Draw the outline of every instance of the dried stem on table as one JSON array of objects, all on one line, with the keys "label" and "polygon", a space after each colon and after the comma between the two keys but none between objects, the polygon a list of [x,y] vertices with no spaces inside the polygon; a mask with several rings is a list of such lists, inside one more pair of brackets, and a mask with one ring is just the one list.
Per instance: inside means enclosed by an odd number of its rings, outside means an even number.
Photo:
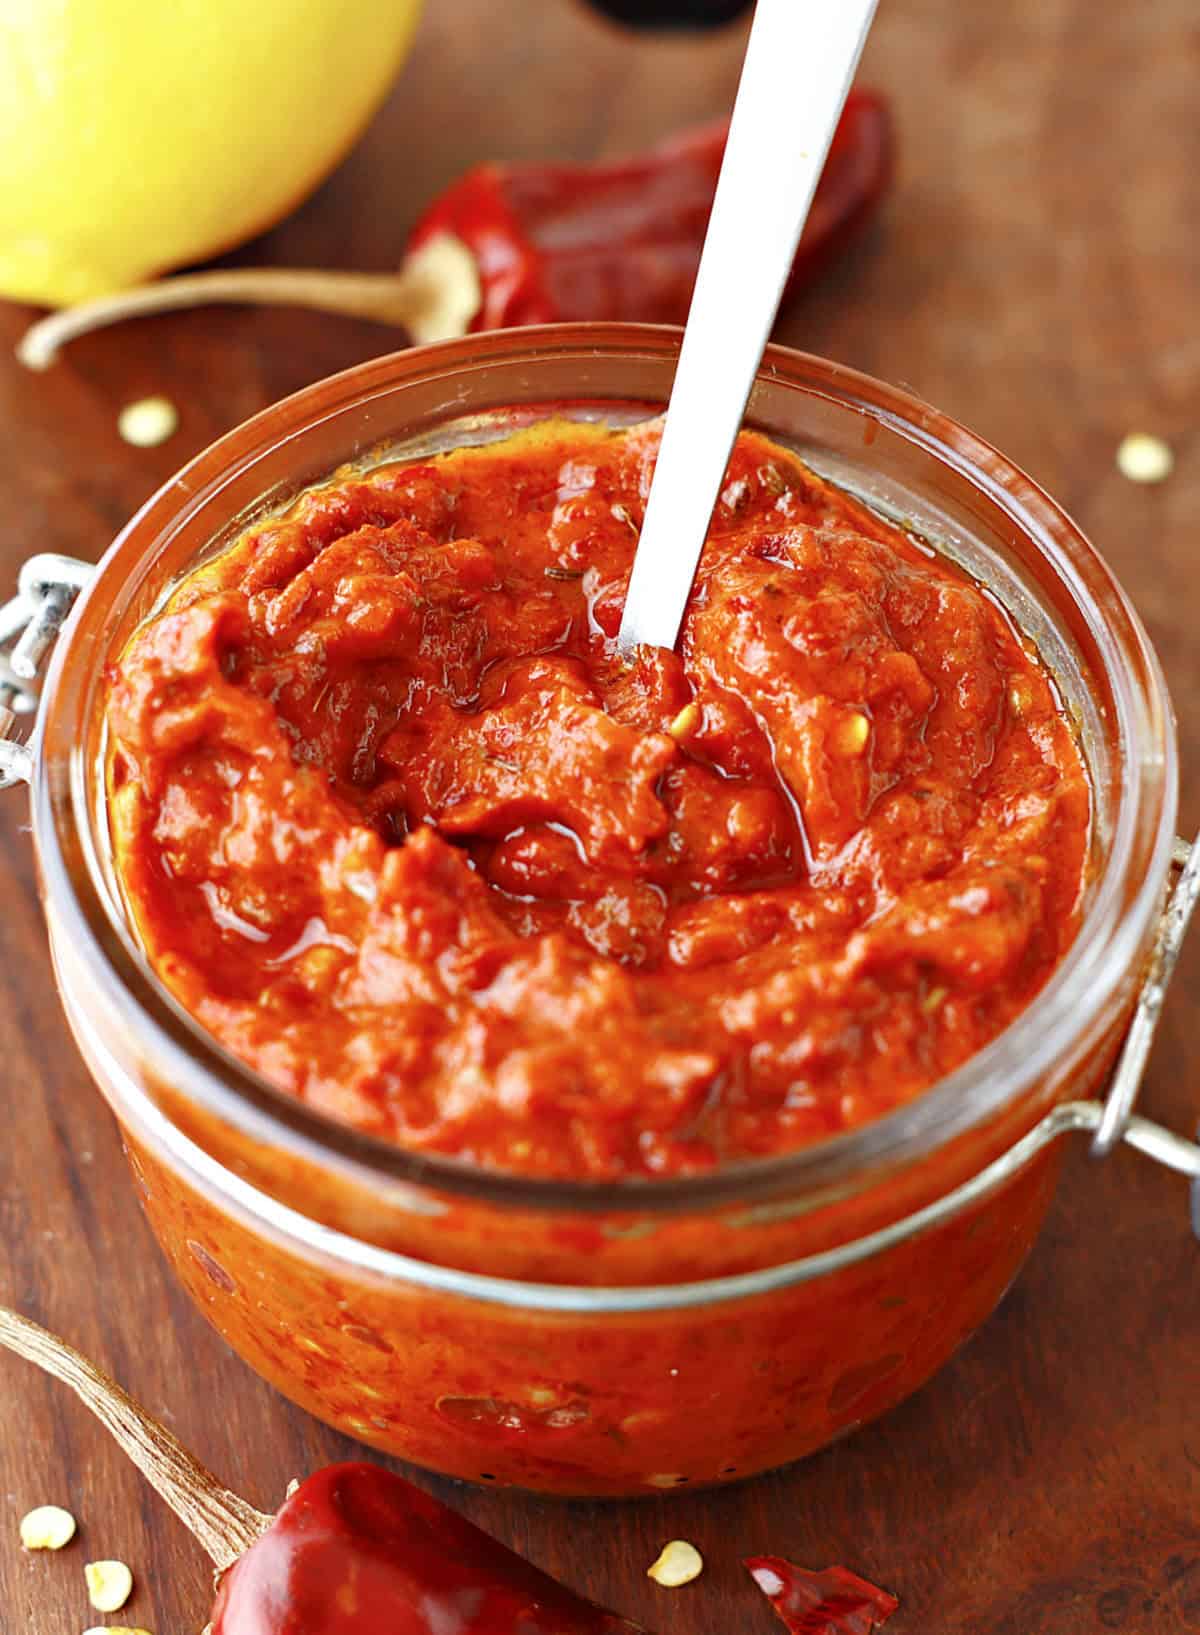
[{"label": "dried stem on table", "polygon": [[142,285],[54,313],[28,329],[16,348],[19,361],[33,370],[44,370],[54,362],[61,347],[79,336],[127,319],[210,304],[289,305],[369,319],[406,329],[415,342],[423,343],[463,336],[480,307],[481,291],[478,267],[470,250],[451,234],[440,234],[412,253],[396,273],[370,274],[287,268],[225,268],[177,276]]},{"label": "dried stem on table", "polygon": [[172,1433],[136,1404],[119,1385],[66,1342],[13,1311],[0,1307],[0,1343],[69,1386],[105,1427],[207,1552],[219,1572],[225,1570],[260,1537],[274,1518],[259,1511],[225,1487],[179,1443]]}]

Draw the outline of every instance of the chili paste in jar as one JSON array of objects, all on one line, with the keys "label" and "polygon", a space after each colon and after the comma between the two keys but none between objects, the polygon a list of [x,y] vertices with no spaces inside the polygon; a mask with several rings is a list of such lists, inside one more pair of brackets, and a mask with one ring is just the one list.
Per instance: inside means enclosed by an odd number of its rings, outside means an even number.
[{"label": "chili paste in jar", "polygon": [[1091,799],[1082,758],[1047,669],[998,604],[959,568],[756,433],[739,436],[675,652],[620,653],[614,640],[660,434],[657,422],[619,431],[560,419],[426,461],[339,472],[195,571],[134,635],[109,680],[110,802],[117,867],[151,963],[184,1007],[250,1067],[320,1111],[399,1144],[529,1175],[588,1178],[682,1174],[799,1148],[889,1113],[979,1050],[1031,1001],[1075,935],[1087,862]]}]

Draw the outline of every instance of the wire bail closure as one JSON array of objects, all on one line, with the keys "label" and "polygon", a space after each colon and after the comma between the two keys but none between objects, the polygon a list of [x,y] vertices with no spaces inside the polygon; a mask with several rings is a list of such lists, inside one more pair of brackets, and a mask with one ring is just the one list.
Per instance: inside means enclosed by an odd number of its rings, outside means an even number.
[{"label": "wire bail closure", "polygon": [[1200,896],[1200,835],[1192,844],[1176,838],[1172,863],[1181,870],[1163,908],[1152,952],[1141,986],[1134,1014],[1113,1074],[1100,1122],[1091,1143],[1092,1156],[1105,1157],[1125,1137],[1170,983],[1193,914]]},{"label": "wire bail closure", "polygon": [[1156,1161],[1190,1178],[1192,1231],[1200,1240],[1200,1145],[1132,1113],[1174,971],[1200,895],[1200,835],[1191,843],[1176,837],[1171,865],[1180,871],[1166,898],[1133,1015],[1094,1129],[1091,1150],[1093,1157],[1105,1158],[1123,1139]]},{"label": "wire bail closure", "polygon": [[30,742],[16,742],[14,735],[21,717],[35,716],[38,702],[37,678],[43,661],[64,624],[75,599],[94,574],[95,566],[64,555],[44,552],[29,559],[19,571],[18,595],[0,609],[0,790],[32,780],[34,757]]}]

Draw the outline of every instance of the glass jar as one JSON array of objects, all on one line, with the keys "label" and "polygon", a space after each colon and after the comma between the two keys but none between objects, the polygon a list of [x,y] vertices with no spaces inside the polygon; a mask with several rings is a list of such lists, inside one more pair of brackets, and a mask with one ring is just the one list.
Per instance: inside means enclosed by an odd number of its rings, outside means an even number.
[{"label": "glass jar", "polygon": [[[920,401],[824,360],[769,348],[746,418],[880,510],[907,522],[985,582],[1037,642],[1077,722],[1096,793],[1094,862],[1083,927],[1059,969],[1016,1024],[926,1094],[874,1124],[807,1150],[687,1179],[576,1184],[485,1173],[453,1160],[409,1153],[328,1121],[251,1074],[183,1012],[152,974],[127,923],[113,871],[102,776],[104,671],[136,625],[195,562],[344,461],[417,456],[493,437],[550,412],[627,422],[656,412],[667,396],[679,341],[676,331],[592,324],[495,333],[371,361],[272,407],[201,454],[141,510],[100,563],[54,652],[31,753],[7,744],[9,775],[29,775],[43,900],[64,1006],[84,1057],[119,1120],[150,1223],[177,1274],[221,1334],[263,1377],[328,1423],[389,1453],[459,1477],[570,1494],[624,1494],[732,1479],[800,1457],[884,1411],[920,1386],[993,1309],[1033,1243],[1053,1193],[1063,1132],[1106,1120],[1095,1095],[1119,1048],[1156,938],[1172,860],[1176,802],[1175,734],[1159,664],[1122,590],[1068,517],[996,451]],[[23,613],[42,623],[14,661],[28,670],[70,601],[41,558],[22,579]],[[1130,1116],[1135,1060],[1102,1138],[1173,1145],[1167,1161],[1200,1169],[1200,1152]]]}]

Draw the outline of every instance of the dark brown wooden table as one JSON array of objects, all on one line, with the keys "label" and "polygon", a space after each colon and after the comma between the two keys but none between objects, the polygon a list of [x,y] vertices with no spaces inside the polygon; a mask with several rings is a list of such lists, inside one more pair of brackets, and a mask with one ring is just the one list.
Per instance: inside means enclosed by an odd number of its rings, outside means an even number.
[{"label": "dark brown wooden table", "polygon": [[[911,386],[1004,448],[1073,510],[1131,590],[1165,662],[1182,722],[1186,823],[1200,820],[1200,328],[1200,121],[1196,93],[1200,40],[1193,0],[1096,7],[1079,0],[883,0],[865,73],[895,97],[903,143],[901,173],[885,225],[781,324],[781,338]],[[1047,1229],[1018,1285],[982,1334],[906,1407],[804,1465],[721,1492],[617,1504],[561,1503],[422,1480],[549,1569],[666,1635],[768,1635],[774,1620],[737,1563],[746,1552],[785,1552],[810,1565],[847,1561],[900,1593],[895,1635],[1157,1635],[1200,1627],[1200,1246],[1187,1234],[1185,1188],[1131,1155],[1097,1166],[1075,1152]],[[111,1120],[69,1042],[46,955],[21,793],[0,796],[0,1054],[0,1297],[66,1334],[109,1366],[232,1484],[269,1509],[290,1479],[354,1448],[282,1401],[232,1356],[171,1282],[139,1213]],[[611,31],[570,0],[434,0],[407,72],[365,141],[313,201],[244,256],[286,263],[384,268],[395,263],[418,205],[469,163],[488,156],[583,156],[623,150],[729,103],[742,37],[649,41]],[[226,309],[161,319],[92,338],[43,378],[21,373],[9,354],[30,313],[0,305],[0,586],[37,549],[95,558],[145,496],[207,441],[284,393],[393,344],[388,331],[330,318]],[[121,1556],[139,1575],[129,1620],[165,1635],[201,1628],[209,1580],[200,1552],[65,1390],[0,1357],[0,1628],[24,1635],[72,1635],[91,1623],[80,1567],[92,1555]],[[1147,1111],[1181,1129],[1200,1117],[1200,1075],[1191,1046],[1200,1020],[1200,946],[1182,966],[1143,1100]],[[56,1559],[21,1555],[15,1522],[27,1506],[55,1499],[83,1520],[84,1540]],[[129,400],[162,391],[181,407],[182,427],[163,448],[141,453],[119,440],[116,413]],[[1134,487],[1115,471],[1115,446],[1133,428],[1165,435],[1178,455],[1174,475],[1160,487]],[[699,1584],[667,1593],[646,1580],[645,1568],[668,1536],[694,1539],[709,1564]]]}]

